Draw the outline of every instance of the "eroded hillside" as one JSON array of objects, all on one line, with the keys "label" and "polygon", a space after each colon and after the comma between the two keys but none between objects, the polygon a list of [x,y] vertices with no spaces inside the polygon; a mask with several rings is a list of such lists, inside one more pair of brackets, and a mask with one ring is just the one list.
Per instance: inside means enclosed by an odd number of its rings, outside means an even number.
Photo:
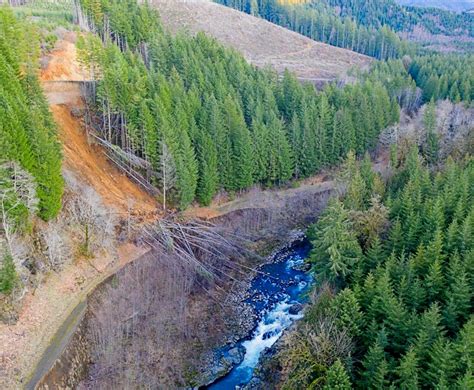
[{"label": "eroded hillside", "polygon": [[155,199],[111,164],[105,155],[103,149],[92,142],[92,137],[88,137],[87,132],[81,117],[84,110],[79,82],[88,80],[89,76],[81,67],[77,58],[77,51],[75,43],[76,37],[74,33],[66,33],[64,38],[58,41],[53,51],[43,59],[43,68],[41,74],[41,79],[45,93],[48,99],[53,116],[58,126],[59,134],[63,147],[64,160],[63,165],[64,169],[72,172],[85,184],[91,186],[100,196],[106,205],[115,209],[122,214],[130,212],[136,215],[152,217],[156,215],[157,203]]}]

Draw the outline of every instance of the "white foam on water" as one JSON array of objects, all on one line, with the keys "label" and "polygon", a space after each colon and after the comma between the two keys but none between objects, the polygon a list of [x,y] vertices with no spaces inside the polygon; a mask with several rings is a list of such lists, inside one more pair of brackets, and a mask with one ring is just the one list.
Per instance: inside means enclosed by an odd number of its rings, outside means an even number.
[{"label": "white foam on water", "polygon": [[299,256],[295,256],[286,261],[286,269],[288,270],[294,268],[295,266],[303,264],[305,262],[304,258],[303,258]]},{"label": "white foam on water", "polygon": [[[270,299],[273,301],[279,301],[268,312],[264,313],[257,325],[249,340],[242,342],[242,346],[246,349],[243,361],[237,366],[226,376],[209,387],[211,390],[229,390],[239,388],[240,384],[247,383],[252,377],[254,368],[257,366],[261,355],[264,350],[273,346],[282,335],[284,330],[290,326],[293,321],[303,318],[302,312],[293,315],[289,313],[290,308],[297,302],[292,299],[296,292],[303,291],[309,282],[305,280],[303,275],[296,275],[291,279],[295,286],[288,286],[287,292],[291,291],[291,296],[286,293],[277,293]],[[284,266],[289,275],[295,267],[304,263],[305,259],[300,256],[296,255],[287,260]],[[263,307],[268,307],[268,300]],[[277,285],[274,281],[271,285]]]},{"label": "white foam on water", "polygon": [[300,281],[298,284],[298,290],[301,291],[307,286],[307,282],[305,281]]},{"label": "white foam on water", "polygon": [[240,366],[245,367],[255,367],[261,354],[266,348],[270,348],[281,336],[283,331],[296,319],[302,318],[302,314],[293,315],[289,314],[289,309],[292,305],[288,303],[288,298],[279,303],[268,313],[260,321],[253,335],[252,339],[246,341],[241,344],[245,347],[246,351],[244,359]]}]

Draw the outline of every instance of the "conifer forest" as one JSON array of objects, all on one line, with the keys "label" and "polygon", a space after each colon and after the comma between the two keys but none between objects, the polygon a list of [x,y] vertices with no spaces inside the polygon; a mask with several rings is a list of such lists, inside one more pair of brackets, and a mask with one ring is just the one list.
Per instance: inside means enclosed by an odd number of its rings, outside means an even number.
[{"label": "conifer forest", "polygon": [[469,1],[311,0],[0,0],[0,363],[0,388],[155,389],[398,389],[474,389],[474,3]]}]

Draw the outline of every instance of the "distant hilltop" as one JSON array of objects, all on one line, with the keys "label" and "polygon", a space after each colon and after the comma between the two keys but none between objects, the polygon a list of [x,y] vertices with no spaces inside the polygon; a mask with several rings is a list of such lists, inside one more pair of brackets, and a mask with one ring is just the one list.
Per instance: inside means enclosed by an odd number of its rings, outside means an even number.
[{"label": "distant hilltop", "polygon": [[453,11],[458,12],[474,12],[474,0],[397,0],[398,3],[402,5],[414,6],[427,7],[434,7]]}]

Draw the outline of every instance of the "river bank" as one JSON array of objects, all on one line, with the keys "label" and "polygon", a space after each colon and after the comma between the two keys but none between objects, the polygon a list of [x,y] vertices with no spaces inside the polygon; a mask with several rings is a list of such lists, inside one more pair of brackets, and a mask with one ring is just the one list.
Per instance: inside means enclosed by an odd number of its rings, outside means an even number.
[{"label": "river bank", "polygon": [[[9,363],[2,366],[2,388],[13,389],[23,386],[27,381],[35,366],[50,343],[56,331],[66,319],[74,307],[103,280],[140,256],[141,249],[130,244],[130,256],[122,255],[118,261],[119,266],[104,266],[100,264],[106,260],[96,258],[92,267],[82,263],[79,268],[88,268],[87,272],[71,273],[69,269],[58,275],[52,275],[52,279],[38,289],[35,297],[28,307],[37,311],[41,307],[43,311],[28,317],[22,315],[18,324],[7,329],[4,325],[0,325],[0,342],[4,341],[6,348],[2,348],[3,360],[10,358]],[[292,241],[291,231],[296,227],[303,226],[309,221],[313,221],[324,208],[333,191],[327,184],[315,183],[307,194],[300,192],[280,203],[279,207],[252,209],[245,203],[241,204],[242,209],[235,209],[212,220],[215,224],[223,227],[231,234],[236,234],[249,239],[251,246],[266,254],[271,253],[271,248],[278,248],[284,242]],[[244,298],[243,293],[248,285],[248,281],[240,281],[228,284],[225,292],[217,290],[212,293],[215,297],[197,298],[196,294],[191,295],[188,322],[214,323],[214,330],[220,336],[218,341],[212,340],[211,347],[239,341],[254,325],[254,320],[237,305]],[[213,378],[209,377],[207,382],[203,378],[191,363],[184,369],[184,373],[176,373],[176,377],[181,377],[182,382],[192,383],[210,383]],[[213,316],[216,300],[225,302],[228,307],[235,306],[232,310],[219,308],[222,312],[218,322]],[[30,346],[25,353],[26,348],[21,348],[22,343],[15,342],[16,349],[10,351],[12,345],[7,340],[20,337]],[[64,287],[64,280],[79,279],[84,283],[79,287],[69,288]],[[26,331],[23,324],[26,319],[42,318],[36,323],[36,327]],[[202,346],[198,340],[183,339],[201,351]],[[216,361],[212,356],[200,353],[201,361]],[[227,333],[223,329],[243,329],[241,334],[234,331]],[[186,354],[193,354],[193,349],[182,351]],[[40,342],[32,342],[38,338],[42,338]],[[57,306],[53,306],[50,302],[57,302]],[[99,274],[96,268],[104,272]],[[45,303],[38,305],[39,300]],[[247,319],[244,325],[242,318]],[[291,212],[289,207],[297,211]]]}]

